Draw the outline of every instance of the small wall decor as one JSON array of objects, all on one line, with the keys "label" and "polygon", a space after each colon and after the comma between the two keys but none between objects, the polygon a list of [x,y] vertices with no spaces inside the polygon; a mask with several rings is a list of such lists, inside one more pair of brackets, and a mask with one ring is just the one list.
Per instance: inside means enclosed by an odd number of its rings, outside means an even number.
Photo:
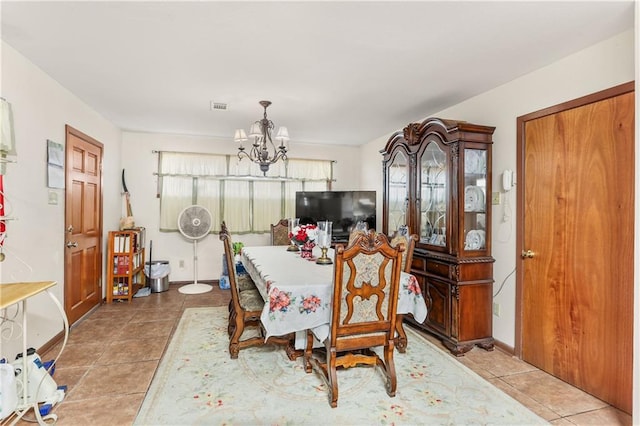
[{"label": "small wall decor", "polygon": [[6,174],[6,163],[11,163],[16,162],[7,158],[8,155],[16,156],[15,138],[14,134],[12,105],[4,98],[0,97],[0,175]]},{"label": "small wall decor", "polygon": [[64,164],[64,146],[51,140],[47,140],[47,166],[48,188],[58,188],[62,189],[65,187]]}]

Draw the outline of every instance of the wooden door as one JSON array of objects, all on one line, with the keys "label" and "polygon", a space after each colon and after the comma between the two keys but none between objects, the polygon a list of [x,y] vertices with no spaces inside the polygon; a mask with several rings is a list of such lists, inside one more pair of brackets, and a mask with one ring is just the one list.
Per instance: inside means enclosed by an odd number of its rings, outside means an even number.
[{"label": "wooden door", "polygon": [[519,171],[519,205],[523,214],[519,227],[518,248],[533,251],[532,257],[522,257],[518,263],[519,274],[518,297],[521,322],[520,352],[523,360],[629,413],[632,407],[634,191],[634,95],[631,83],[518,119],[521,167]]},{"label": "wooden door", "polygon": [[66,179],[65,214],[65,310],[71,324],[72,324],[101,302],[102,252],[101,248],[102,224],[102,167],[103,145],[86,135],[66,125]]}]

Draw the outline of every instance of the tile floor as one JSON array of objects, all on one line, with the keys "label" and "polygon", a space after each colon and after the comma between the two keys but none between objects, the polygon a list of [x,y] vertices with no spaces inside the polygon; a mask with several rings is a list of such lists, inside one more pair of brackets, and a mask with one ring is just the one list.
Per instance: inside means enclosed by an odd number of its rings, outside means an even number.
[{"label": "tile floor", "polygon": [[[212,292],[196,295],[184,295],[178,291],[179,285],[172,283],[168,291],[134,299],[132,303],[117,303],[101,306],[72,328],[66,348],[58,362],[54,377],[57,385],[68,385],[66,399],[53,410],[59,416],[57,425],[130,425],[134,420],[166,346],[183,310],[188,307],[215,306],[227,306],[229,298],[228,290],[220,290],[215,284]],[[464,356],[455,358],[522,403],[543,418],[556,425],[632,425],[630,416],[583,392],[499,350],[488,352],[476,347]],[[53,359],[59,351],[58,345],[42,356],[43,361]],[[440,346],[436,339],[429,336],[430,340]]]}]

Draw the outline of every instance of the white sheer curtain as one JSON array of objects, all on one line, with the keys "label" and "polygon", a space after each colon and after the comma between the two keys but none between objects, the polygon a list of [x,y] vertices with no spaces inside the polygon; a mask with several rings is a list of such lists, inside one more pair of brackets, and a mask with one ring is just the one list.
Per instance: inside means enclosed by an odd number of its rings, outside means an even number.
[{"label": "white sheer curtain", "polygon": [[253,228],[256,230],[270,229],[270,225],[275,223],[282,218],[282,183],[277,181],[253,181]]},{"label": "white sheer curtain", "polygon": [[288,181],[284,183],[285,188],[285,192],[284,196],[285,202],[285,207],[284,218],[296,218],[295,210],[296,192],[303,190],[303,181]]},{"label": "white sheer curtain", "polygon": [[220,200],[221,182],[219,179],[203,178],[197,178],[197,192],[196,203],[206,208],[210,211],[213,219],[212,228],[213,231],[219,231],[221,222],[219,219],[221,216],[221,204]]},{"label": "white sheer curtain", "polygon": [[265,177],[260,170],[258,165],[246,159],[240,161],[236,156],[177,152],[160,152],[158,172],[160,187],[160,231],[177,231],[177,216],[186,207],[193,204],[200,204],[211,212],[213,219],[213,230],[217,232],[223,219],[235,233],[262,233],[269,232],[271,224],[277,223],[281,218],[295,217],[295,192],[300,191],[321,191],[330,189],[333,173],[332,161],[322,160],[289,159],[272,164]]},{"label": "white sheer curtain", "polygon": [[160,231],[177,230],[177,221],[179,213],[186,207],[193,204],[193,180],[191,177],[175,176],[168,179],[162,179],[160,210]]},{"label": "white sheer curtain", "polygon": [[227,156],[190,153],[162,152],[160,154],[160,168],[159,172],[161,175],[216,176],[227,176]]},{"label": "white sheer curtain", "polygon": [[224,205],[222,217],[228,227],[234,233],[251,231],[251,208],[250,181],[224,180]]},{"label": "white sheer curtain", "polygon": [[289,159],[287,169],[288,177],[295,179],[299,179],[307,181],[323,181],[328,182],[332,180],[332,162],[330,161],[307,160],[301,159]]}]

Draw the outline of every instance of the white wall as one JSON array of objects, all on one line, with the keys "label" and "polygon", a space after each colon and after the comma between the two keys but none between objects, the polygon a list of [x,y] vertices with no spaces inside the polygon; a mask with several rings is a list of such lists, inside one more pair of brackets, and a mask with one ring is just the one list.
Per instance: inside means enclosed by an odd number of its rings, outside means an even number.
[{"label": "white wall", "polygon": [[[147,228],[147,238],[154,241],[154,258],[171,260],[172,268],[171,280],[191,280],[191,246],[178,236],[158,233],[158,201],[156,197],[156,156],[151,150],[178,150],[204,152],[234,153],[235,147],[231,140],[127,132],[123,133],[2,41],[1,95],[13,104],[19,163],[9,166],[5,180],[8,214],[19,219],[8,223],[8,237],[5,243],[7,259],[0,264],[0,282],[54,280],[59,283],[52,292],[63,301],[64,213],[63,190],[54,190],[59,200],[59,205],[49,205],[46,184],[46,139],[64,143],[64,125],[68,124],[105,144],[103,179],[104,199],[104,230],[116,229],[121,214],[120,171],[125,168],[137,223]],[[500,173],[506,168],[515,169],[516,134],[515,125],[518,116],[572,99],[634,79],[634,59],[636,55],[633,32],[627,32],[446,110],[425,113],[425,117],[416,117],[415,122],[429,116],[459,119],[495,126],[493,158],[494,188],[499,188]],[[360,189],[377,191],[380,207],[382,184],[380,151],[390,135],[384,135],[358,148],[305,146],[292,145],[292,156],[336,160],[336,190]],[[503,223],[500,205],[494,212],[493,240],[496,288],[514,268],[517,252],[513,222]],[[36,296],[29,304],[29,343],[35,347],[41,346],[61,330],[56,310],[45,296]],[[514,279],[510,276],[497,300],[502,306],[502,316],[494,319],[494,337],[509,345],[514,345],[515,303]],[[201,245],[199,278],[216,279],[220,272],[221,244],[213,234]],[[4,341],[0,355],[13,357],[17,351],[14,338],[8,345]],[[635,352],[640,354],[640,316],[635,308],[636,335]],[[246,244],[261,244],[267,241],[267,236],[241,236]],[[179,258],[187,260],[184,270],[177,268]],[[515,188],[509,198],[515,214]],[[637,413],[639,396],[636,390],[634,398]],[[637,277],[635,295],[640,293]],[[634,366],[640,370],[637,356]],[[381,223],[381,210],[379,206],[378,219]]]},{"label": "white wall", "polygon": [[[64,190],[60,189],[51,190],[47,189],[46,163],[46,139],[65,144],[65,124],[69,125],[91,136],[104,144],[104,165],[105,229],[114,225],[108,219],[120,207],[113,203],[119,191],[117,176],[120,166],[121,133],[118,129],[90,108],[8,45],[2,42],[1,49],[1,95],[12,104],[17,152],[17,163],[8,165],[5,177],[6,214],[17,219],[8,222],[5,246],[6,259],[0,265],[0,283],[55,280],[58,284],[51,290],[63,304],[65,235],[64,230],[65,219]],[[56,307],[44,293],[28,300],[29,345],[38,348],[62,330],[62,321]],[[3,342],[1,356],[13,358],[19,350],[20,334],[14,339]],[[58,205],[52,205],[47,202],[50,191],[58,196]],[[12,316],[15,312],[15,306],[7,310]]]},{"label": "white wall", "polygon": [[[557,62],[445,110],[431,113],[423,117],[417,117],[415,122],[431,116],[448,119],[457,119],[484,125],[495,126],[493,153],[493,190],[501,188],[501,172],[506,169],[516,170],[516,120],[519,116],[634,80],[634,32],[631,30],[565,58]],[[519,250],[515,245],[516,194],[518,190],[517,185],[514,190],[502,194],[503,204],[494,207],[492,227],[493,231],[492,239],[493,255],[496,260],[494,267],[494,294],[504,281],[505,285],[494,301],[501,305],[501,317],[493,317],[493,334],[496,339],[510,346],[515,346],[515,278],[512,273]],[[368,143],[362,147],[362,157],[370,164],[381,159],[379,152],[384,147],[391,133]],[[370,167],[362,169],[361,178],[362,182],[378,182],[377,190],[381,192],[382,178],[381,168]],[[511,210],[511,220],[503,221],[504,208]],[[640,293],[636,287],[636,295]]]},{"label": "white wall", "polygon": [[[147,246],[153,240],[153,260],[168,260],[171,268],[170,281],[189,281],[194,279],[193,262],[193,244],[178,233],[159,232],[159,200],[156,196],[157,190],[157,177],[153,174],[157,172],[158,156],[151,151],[178,151],[237,155],[237,147],[231,136],[227,139],[179,135],[123,132],[123,162],[136,225],[146,227]],[[289,154],[291,158],[323,159],[336,161],[334,168],[335,181],[333,186],[334,190],[356,190],[360,188],[359,173],[360,162],[358,161],[359,147],[334,145],[326,146],[297,144],[294,140],[290,145]],[[219,279],[221,272],[222,244],[217,235],[213,234],[198,242],[198,280]],[[269,234],[233,235],[234,241],[240,241],[248,245],[264,245],[269,243]],[[184,260],[184,268],[180,268],[180,260]]]}]

